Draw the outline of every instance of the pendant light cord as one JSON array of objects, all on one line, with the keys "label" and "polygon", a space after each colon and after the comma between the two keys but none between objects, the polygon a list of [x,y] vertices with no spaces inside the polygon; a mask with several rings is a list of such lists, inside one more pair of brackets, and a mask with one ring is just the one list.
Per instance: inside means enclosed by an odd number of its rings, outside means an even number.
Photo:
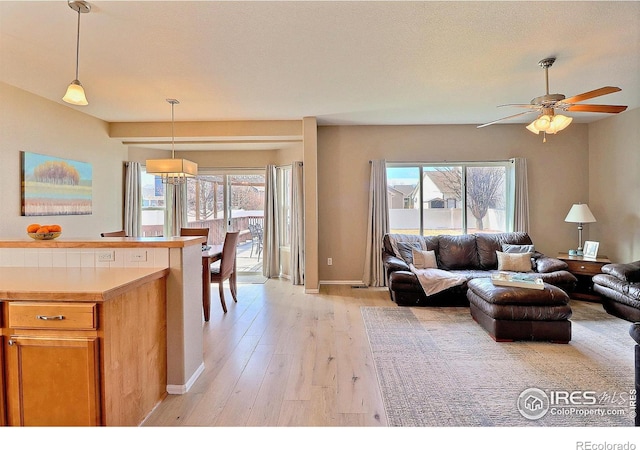
[{"label": "pendant light cord", "polygon": [[175,123],[174,118],[174,109],[175,101],[170,101],[171,105],[171,111],[172,131],[172,159],[175,159],[175,134],[174,127]]},{"label": "pendant light cord", "polygon": [[76,62],[76,74],[75,79],[79,81],[79,49],[80,29],[80,17],[81,13],[79,8],[77,14],[78,14],[77,33],[77,41]]}]

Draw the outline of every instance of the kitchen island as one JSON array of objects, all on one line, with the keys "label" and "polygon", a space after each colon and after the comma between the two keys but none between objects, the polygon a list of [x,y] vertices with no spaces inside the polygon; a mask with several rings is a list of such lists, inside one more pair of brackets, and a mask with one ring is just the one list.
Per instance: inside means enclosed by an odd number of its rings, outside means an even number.
[{"label": "kitchen island", "polygon": [[[83,314],[92,316],[98,321],[95,330],[72,330],[72,335],[81,334],[84,339],[89,331],[94,331],[98,339],[96,346],[100,359],[107,353],[101,346],[102,332],[100,318],[108,311],[111,297],[118,298],[123,295],[129,299],[129,309],[148,295],[131,289],[136,284],[126,280],[126,273],[144,279],[151,273],[162,273],[164,302],[166,378],[164,392],[171,394],[181,394],[187,392],[203,370],[201,244],[198,237],[156,238],[76,238],[39,241],[28,239],[0,240],[0,300],[3,304],[1,322],[4,359],[9,362],[12,350],[9,342],[17,329],[8,322],[13,315],[7,306],[13,301],[52,301],[58,304],[96,302],[95,310]],[[140,381],[135,374],[125,374],[120,382],[125,386]],[[130,329],[119,337],[124,344],[135,345]],[[22,288],[12,283],[22,273],[22,281],[32,280]],[[156,321],[156,317],[143,314],[141,322]],[[126,308],[119,321],[125,320],[131,312]],[[6,377],[5,390],[10,390],[11,377]],[[52,286],[58,281],[65,285],[59,289]],[[9,398],[3,399],[0,392],[0,402],[9,403]],[[103,417],[101,423],[112,424]],[[7,410],[5,417],[12,415]],[[50,313],[37,314],[46,316]]]},{"label": "kitchen island", "polygon": [[0,353],[0,366],[4,368],[4,383],[0,381],[0,423],[9,425],[38,426],[75,426],[98,425],[137,426],[166,395],[166,280],[170,269],[146,268],[127,269],[83,268],[28,268],[2,267],[0,271],[0,345],[5,350]]}]

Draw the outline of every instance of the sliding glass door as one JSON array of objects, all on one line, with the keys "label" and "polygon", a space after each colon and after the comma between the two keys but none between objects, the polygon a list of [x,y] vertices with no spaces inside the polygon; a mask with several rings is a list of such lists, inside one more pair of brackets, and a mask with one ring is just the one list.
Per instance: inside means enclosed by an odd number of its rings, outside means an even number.
[{"label": "sliding glass door", "polygon": [[240,231],[240,238],[237,251],[237,266],[239,274],[248,273],[261,273],[263,257],[262,250],[262,234],[264,215],[264,207],[265,179],[264,170],[209,171],[201,170],[197,178],[188,180],[188,227],[209,227],[209,243],[213,245],[222,245],[227,231]]}]

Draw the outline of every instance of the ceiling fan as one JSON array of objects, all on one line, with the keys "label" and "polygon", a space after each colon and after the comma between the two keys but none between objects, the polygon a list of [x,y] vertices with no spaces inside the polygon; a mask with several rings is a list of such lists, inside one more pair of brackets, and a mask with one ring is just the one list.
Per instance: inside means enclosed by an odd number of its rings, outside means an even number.
[{"label": "ceiling fan", "polygon": [[621,91],[620,87],[607,86],[567,98],[562,94],[549,94],[549,85],[548,70],[556,60],[555,56],[540,60],[538,64],[545,70],[546,94],[535,98],[528,104],[510,104],[500,105],[498,107],[509,106],[525,108],[529,110],[480,125],[477,128],[485,127],[506,120],[532,113],[538,113],[538,117],[525,128],[536,134],[542,133],[547,134],[553,134],[567,127],[573,119],[556,113],[556,111],[592,112],[599,113],[619,113],[626,110],[628,106],[610,105],[576,104],[582,101]]}]

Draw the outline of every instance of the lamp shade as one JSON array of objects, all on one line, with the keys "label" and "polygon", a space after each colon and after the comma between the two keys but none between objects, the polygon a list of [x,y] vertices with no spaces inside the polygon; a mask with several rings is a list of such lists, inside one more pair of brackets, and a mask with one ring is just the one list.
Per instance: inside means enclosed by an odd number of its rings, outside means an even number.
[{"label": "lamp shade", "polygon": [[589,208],[587,204],[574,204],[571,208],[565,219],[565,222],[580,223],[589,223],[596,222],[596,220]]},{"label": "lamp shade", "polygon": [[529,124],[526,128],[528,130],[535,134],[539,134],[539,130],[535,127],[535,120]]},{"label": "lamp shade", "polygon": [[564,129],[572,122],[573,118],[558,114],[554,116],[549,129],[546,133],[554,134]]},{"label": "lamp shade", "polygon": [[146,160],[146,169],[147,173],[169,178],[192,177],[196,176],[198,172],[198,167],[196,163],[185,159],[176,159],[173,158],[169,159],[162,159]]},{"label": "lamp shade", "polygon": [[72,81],[68,87],[63,99],[67,103],[75,105],[80,105],[84,106],[88,104],[84,90],[78,79]]}]

